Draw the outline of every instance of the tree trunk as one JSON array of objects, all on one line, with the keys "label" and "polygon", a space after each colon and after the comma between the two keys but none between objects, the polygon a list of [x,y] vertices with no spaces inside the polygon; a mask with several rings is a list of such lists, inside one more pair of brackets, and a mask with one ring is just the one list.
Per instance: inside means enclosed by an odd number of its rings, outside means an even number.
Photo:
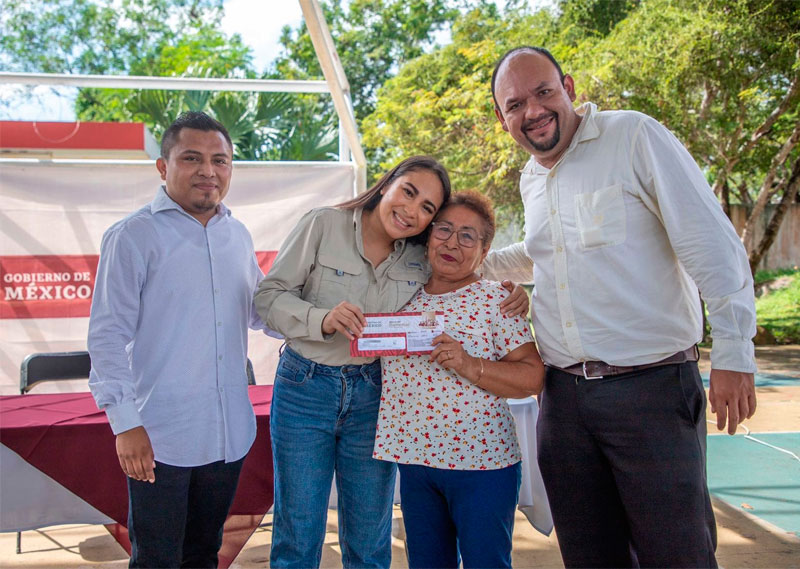
[{"label": "tree trunk", "polygon": [[[800,91],[800,75],[793,76],[793,78],[788,90],[779,104],[767,118],[753,133],[750,138],[740,149],[740,154],[743,154],[753,149],[758,141],[764,136],[768,134],[774,124],[789,108],[794,98]],[[800,48],[796,53],[796,59],[800,59]]]},{"label": "tree trunk", "polygon": [[773,213],[770,220],[758,245],[754,247],[749,256],[749,260],[751,271],[754,274],[760,262],[773,243],[790,204],[792,204],[797,196],[800,189],[800,156],[794,162],[791,174],[785,188],[784,193],[780,202]]},{"label": "tree trunk", "polygon": [[742,204],[745,205],[748,211],[752,208],[753,202],[747,187],[747,179],[741,181],[739,185],[736,188],[736,195],[739,199]]},{"label": "tree trunk", "polygon": [[721,204],[724,212],[726,216],[730,219],[730,187],[729,182],[727,179],[722,186],[721,197]]},{"label": "tree trunk", "polygon": [[791,152],[800,140],[800,122],[798,122],[793,131],[774,158],[766,175],[759,192],[753,208],[746,222],[741,235],[742,240],[746,243],[754,229],[757,220],[770,200],[774,192],[773,185],[778,170],[785,162]]}]

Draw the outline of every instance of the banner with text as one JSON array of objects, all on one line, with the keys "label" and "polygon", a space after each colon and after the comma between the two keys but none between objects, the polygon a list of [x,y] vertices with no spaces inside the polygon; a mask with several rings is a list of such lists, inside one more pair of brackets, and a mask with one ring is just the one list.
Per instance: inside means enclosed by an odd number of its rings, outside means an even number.
[{"label": "banner with text", "polygon": [[[102,234],[111,224],[151,201],[161,181],[152,161],[47,162],[15,160],[0,160],[0,307],[0,395],[18,393],[20,363],[29,353],[85,350],[89,314]],[[284,239],[302,215],[311,208],[342,202],[352,196],[354,173],[351,165],[336,163],[236,163],[229,194],[224,201],[235,217],[243,222],[251,232],[260,266],[267,271]],[[251,331],[249,353],[255,369],[258,383],[272,383],[280,342]],[[43,386],[42,391],[86,390],[84,380]]]}]

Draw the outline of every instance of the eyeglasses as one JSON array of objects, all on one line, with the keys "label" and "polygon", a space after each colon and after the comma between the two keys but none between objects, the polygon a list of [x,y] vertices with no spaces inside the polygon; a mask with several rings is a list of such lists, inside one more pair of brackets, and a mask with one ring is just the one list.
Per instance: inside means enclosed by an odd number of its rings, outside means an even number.
[{"label": "eyeglasses", "polygon": [[454,232],[456,234],[458,244],[467,248],[474,248],[483,237],[478,234],[476,230],[469,228],[454,229],[453,225],[447,222],[432,222],[432,228],[431,235],[437,239],[443,241],[447,241]]}]

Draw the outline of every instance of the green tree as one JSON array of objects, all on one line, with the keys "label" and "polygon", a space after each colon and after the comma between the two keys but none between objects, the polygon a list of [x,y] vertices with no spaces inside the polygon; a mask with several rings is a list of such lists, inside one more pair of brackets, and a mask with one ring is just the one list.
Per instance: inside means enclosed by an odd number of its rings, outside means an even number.
[{"label": "green tree", "polygon": [[[432,34],[449,26],[459,12],[446,0],[352,0],[346,3],[341,0],[322,0],[321,5],[350,85],[355,115],[359,119],[373,111],[377,89],[405,63],[423,54],[426,49],[432,47]],[[285,52],[274,64],[274,69],[281,77],[300,79],[310,78],[321,79],[322,73],[304,21],[296,30],[285,26],[280,40]]]},{"label": "green tree", "polygon": [[484,4],[464,14],[454,23],[451,44],[415,59],[402,67],[396,77],[389,80],[379,92],[375,111],[361,122],[364,142],[368,148],[380,148],[384,152],[381,168],[387,167],[403,156],[417,153],[432,154],[441,160],[450,172],[456,188],[474,187],[489,194],[499,207],[519,208],[518,171],[526,159],[525,155],[502,130],[494,115],[490,89],[490,79],[494,63],[508,48],[518,45],[551,45],[558,40],[557,20],[549,11],[539,11],[532,14],[522,10],[510,12],[503,18],[493,5]]},{"label": "green tree", "polygon": [[[35,2],[7,0],[4,5],[0,58],[9,69],[43,72],[227,78],[232,77],[255,77],[250,50],[236,33],[230,37],[219,30],[223,13],[221,0],[149,0],[145,2],[130,0],[39,0]],[[329,115],[319,114],[319,96],[302,96],[274,93],[234,93],[203,91],[170,91],[115,89],[81,89],[74,103],[79,120],[144,122],[156,137],[184,110],[204,110],[217,117],[231,131],[236,159],[265,160],[323,160],[332,158],[337,148],[336,133]]]},{"label": "green tree", "polygon": [[770,230],[759,243],[751,239],[755,221],[769,202],[785,203],[773,212],[775,223],[767,224],[776,231],[789,204],[797,194],[796,175],[792,174],[800,157],[800,33],[800,5],[779,0],[764,1],[742,0],[686,0],[682,1],[649,0],[600,40],[579,51],[571,63],[578,83],[587,97],[600,102],[607,108],[635,108],[656,117],[673,130],[707,172],[713,188],[727,210],[732,200],[749,206],[751,214],[742,236],[750,256],[751,266],[755,269],[774,235]]},{"label": "green tree", "polygon": [[127,72],[132,66],[144,63],[153,58],[165,46],[181,35],[180,30],[206,22],[219,22],[222,12],[222,0],[128,0],[99,2],[91,0],[4,0],[0,25],[0,47],[3,63],[7,70],[49,73],[64,73],[109,74]]},{"label": "green tree", "polygon": [[[496,19],[478,9],[461,17],[454,25],[453,44],[409,62],[379,92],[375,111],[361,123],[366,146],[384,149],[386,163],[411,152],[428,152],[440,157],[453,173],[456,187],[474,186],[490,194],[501,207],[521,208],[517,193],[518,171],[528,157],[503,133],[493,115],[489,83],[492,65],[507,48],[522,45],[545,45],[575,78],[580,101],[592,100],[602,109],[634,109],[652,115],[674,131],[705,170],[724,205],[733,199],[752,207],[751,222],[767,203],[778,204],[764,239],[757,243],[745,240],[754,268],[791,201],[796,200],[800,129],[800,63],[800,5],[780,0],[644,0],[640,2],[610,3],[597,0],[568,0],[560,17],[546,11]],[[587,16],[606,9],[599,21]]]},{"label": "green tree", "polygon": [[[211,21],[207,23],[194,22],[181,35],[158,47],[156,51],[144,59],[131,62],[124,74],[144,76],[221,77],[253,77],[250,49],[243,45],[238,35],[228,37],[217,29],[218,22]],[[158,138],[180,112],[187,110],[209,110],[217,99],[225,101],[229,94],[204,91],[174,91],[84,88],[80,90],[75,102],[76,113],[79,120],[108,121],[127,121],[144,122]],[[227,128],[236,130],[236,123],[226,124]],[[246,94],[236,94],[245,97],[251,96]],[[249,103],[242,101],[244,107]]]},{"label": "green tree", "polygon": [[[353,0],[347,3],[340,0],[321,0],[321,6],[336,46],[338,55],[348,79],[354,114],[358,122],[374,110],[376,91],[404,64],[433,48],[435,34],[448,28],[459,13],[457,7],[486,0]],[[270,72],[276,76],[292,79],[321,79],[323,75],[304,21],[295,30],[285,26],[280,40],[283,47],[283,54],[274,62]],[[331,99],[319,99],[315,112],[321,121],[336,123],[337,119]],[[373,178],[377,175],[383,154],[382,147],[365,147],[365,151],[370,165],[368,169]]]},{"label": "green tree", "polygon": [[578,41],[585,37],[594,35],[602,37],[607,36],[620,21],[624,20],[633,9],[640,4],[641,0],[563,0],[559,5],[560,12],[559,25],[567,34],[567,38],[571,37]]}]

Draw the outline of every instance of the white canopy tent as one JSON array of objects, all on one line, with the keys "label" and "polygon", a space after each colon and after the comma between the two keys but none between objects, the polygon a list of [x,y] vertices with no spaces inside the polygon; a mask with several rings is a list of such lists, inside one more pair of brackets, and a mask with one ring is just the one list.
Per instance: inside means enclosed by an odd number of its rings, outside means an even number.
[{"label": "white canopy tent", "polygon": [[[19,365],[28,353],[85,350],[88,314],[102,232],[115,221],[150,201],[160,181],[152,161],[0,159],[0,278],[3,288],[0,298],[0,395],[18,393]],[[224,201],[251,232],[262,267],[267,269],[280,244],[302,214],[313,207],[340,202],[366,189],[366,160],[360,144],[349,91],[349,85],[317,0],[298,0],[326,81],[304,81],[111,76],[15,73],[0,72],[0,83],[142,89],[211,90],[265,92],[330,93],[339,118],[339,162],[235,162],[230,195]],[[280,342],[251,332],[250,354],[259,383],[271,383]],[[75,386],[62,383],[49,385],[48,390],[70,390]]]}]

